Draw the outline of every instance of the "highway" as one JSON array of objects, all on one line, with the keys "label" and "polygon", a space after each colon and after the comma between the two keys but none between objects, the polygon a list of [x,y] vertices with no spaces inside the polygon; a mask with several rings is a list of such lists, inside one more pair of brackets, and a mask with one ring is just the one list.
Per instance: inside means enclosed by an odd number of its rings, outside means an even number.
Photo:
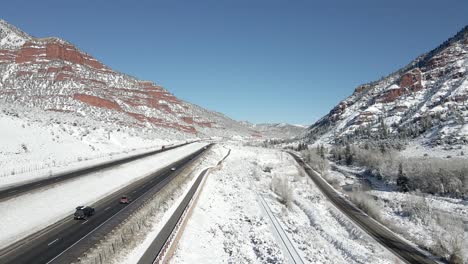
[{"label": "highway", "polygon": [[95,172],[113,167],[134,161],[143,158],[176,148],[186,145],[191,143],[185,143],[176,145],[165,148],[131,156],[120,159],[107,162],[94,166],[88,167],[57,175],[39,180],[8,188],[0,191],[0,200],[4,199],[8,199],[33,190],[45,187],[49,185],[58,183],[75,178],[87,175]]},{"label": "highway", "polygon": [[[174,231],[183,214],[188,207],[195,193],[199,187],[209,168],[205,168],[207,169],[203,170],[188,191],[182,201],[168,220],[159,233],[147,249],[140,259],[137,264],[152,264],[160,255],[163,249],[167,245],[169,238]],[[217,163],[217,166],[221,165],[229,156],[231,152],[230,148],[227,155],[221,160]]]},{"label": "highway", "polygon": [[395,234],[367,215],[351,203],[341,196],[319,175],[314,171],[298,156],[292,152],[288,152],[304,169],[308,175],[323,193],[339,210],[345,214],[356,224],[376,240],[407,263],[437,264],[438,263],[423,254],[422,252],[397,236]]},{"label": "highway", "polygon": [[[78,258],[98,241],[143,205],[146,200],[153,196],[177,175],[185,167],[195,163],[202,153],[212,146],[212,144],[206,149],[203,148],[189,156],[175,163],[115,192],[92,205],[96,210],[95,215],[85,220],[73,220],[73,214],[41,231],[11,245],[4,249],[0,250],[0,263],[5,264],[20,264],[33,263],[37,264],[48,263],[68,263],[72,262]],[[125,194],[132,198],[132,202],[128,205],[119,204],[119,198]],[[170,170],[173,167],[178,168],[174,171]]]}]

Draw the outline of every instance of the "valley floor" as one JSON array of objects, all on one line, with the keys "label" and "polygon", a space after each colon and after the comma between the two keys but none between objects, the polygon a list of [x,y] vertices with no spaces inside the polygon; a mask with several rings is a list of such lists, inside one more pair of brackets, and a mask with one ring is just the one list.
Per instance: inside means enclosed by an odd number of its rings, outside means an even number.
[{"label": "valley floor", "polygon": [[258,197],[262,196],[299,254],[304,263],[393,263],[398,262],[396,257],[390,253],[352,223],[333,206],[301,170],[289,154],[278,150],[250,147],[231,144],[216,148],[228,148],[232,151],[221,167],[210,174],[193,214],[190,218],[172,259],[170,263],[287,263],[287,252],[272,230],[272,226],[260,204]]},{"label": "valley floor", "polygon": [[356,197],[368,203],[368,213],[385,225],[408,240],[433,253],[448,259],[451,253],[458,248],[464,258],[464,263],[468,263],[468,201],[464,200],[414,192],[405,193],[397,191],[395,187],[366,174],[364,168],[339,165],[335,164],[326,176],[327,180],[334,185],[336,189],[341,191],[349,197]]}]

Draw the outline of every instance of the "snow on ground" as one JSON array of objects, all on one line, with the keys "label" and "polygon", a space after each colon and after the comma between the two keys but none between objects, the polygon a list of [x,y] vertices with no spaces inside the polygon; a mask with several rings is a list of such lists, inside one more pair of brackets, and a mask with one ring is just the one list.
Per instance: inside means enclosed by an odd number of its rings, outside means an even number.
[{"label": "snow on ground", "polygon": [[[405,238],[424,248],[437,248],[440,243],[449,249],[452,245],[450,243],[458,241],[462,243],[465,253],[468,252],[468,216],[468,203],[466,200],[443,197],[415,192],[405,193],[395,191],[394,186],[389,186],[382,181],[370,176],[366,178],[366,182],[371,184],[368,193],[377,199],[376,203],[380,212],[381,221],[388,227]],[[363,168],[338,165],[339,171],[333,169],[326,177],[330,179],[337,180],[339,186],[344,189],[348,186],[361,182],[363,179],[357,176],[363,172]],[[468,255],[465,255],[465,261],[468,261]],[[349,191],[353,188],[347,188]]]},{"label": "snow on ground", "polygon": [[[87,176],[78,178],[64,182],[52,187],[42,188],[20,196],[6,200],[0,201],[0,212],[2,212],[2,225],[0,225],[0,245],[5,246],[17,240],[44,228],[73,213],[76,206],[90,204],[95,202],[113,192],[135,181],[147,176],[153,172],[170,164],[202,148],[207,143],[195,143],[161,153],[139,160]],[[87,190],[81,191],[77,196],[77,190]]]},{"label": "snow on ground", "polygon": [[[259,194],[263,196],[301,256],[306,263],[394,263],[396,258],[362,231],[358,229],[329,202],[319,190],[297,166],[294,160],[287,154],[277,150],[229,145],[232,151],[219,170],[213,171],[209,176],[199,201],[189,221],[171,262],[176,263],[286,263],[285,258],[278,243],[270,230],[269,223],[261,210],[257,198]],[[271,189],[272,178],[287,178],[293,195],[291,206],[286,206]],[[267,167],[271,167],[271,172],[267,172]]]},{"label": "snow on ground", "polygon": [[451,157],[468,157],[468,145],[448,146],[438,146],[430,147],[423,144],[422,140],[418,140],[409,143],[404,150],[400,152],[400,155],[404,157],[421,157],[425,156],[434,157],[444,158]]},{"label": "snow on ground", "polygon": [[[172,143],[182,142],[181,140],[171,139],[160,139],[146,136],[131,128],[113,129],[92,122],[88,125],[78,124],[72,120],[68,122],[62,122],[55,120],[53,113],[48,116],[41,116],[40,121],[28,116],[21,116],[17,113],[6,113],[2,110],[0,116],[0,186],[5,186],[17,182],[25,181],[69,166],[78,167],[91,160],[96,161],[108,160],[116,155],[149,149]],[[42,120],[48,118],[52,120]]]},{"label": "snow on ground", "polygon": [[[23,172],[25,173],[14,174],[8,173],[0,176],[0,190],[5,189],[35,181],[46,178],[54,177],[60,174],[95,166],[111,161],[146,153],[152,151],[161,149],[162,145],[155,146],[131,151],[125,151],[121,153],[110,153],[110,155],[103,155],[89,159],[87,158],[81,161],[66,163],[52,167],[47,167],[40,169]],[[173,144],[164,144],[166,146]]]},{"label": "snow on ground", "polygon": [[[181,202],[200,173],[207,167],[214,167],[227,153],[229,150],[219,145],[215,145],[209,152],[192,171],[190,177],[194,177],[185,185],[180,187],[173,196],[176,198],[167,199],[166,204],[160,206],[161,212],[158,214],[153,215],[151,220],[154,223],[149,230],[146,230],[144,237],[139,237],[135,247],[125,250],[117,255],[115,258],[115,264],[132,264],[137,263],[146,250],[153,241],[167,221]],[[164,206],[168,203],[172,203],[168,206]],[[204,264],[209,262],[200,262]]]}]

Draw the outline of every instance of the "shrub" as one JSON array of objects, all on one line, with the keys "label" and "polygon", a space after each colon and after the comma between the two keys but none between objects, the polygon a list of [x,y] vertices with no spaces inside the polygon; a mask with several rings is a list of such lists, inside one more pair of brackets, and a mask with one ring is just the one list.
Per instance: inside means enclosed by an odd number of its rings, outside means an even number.
[{"label": "shrub", "polygon": [[327,159],[323,158],[317,154],[317,152],[310,150],[306,150],[302,152],[302,156],[303,156],[305,161],[315,170],[319,172],[322,176],[327,174],[330,167],[329,163]]},{"label": "shrub", "polygon": [[447,260],[450,263],[456,264],[461,263],[465,263],[466,257],[467,242],[466,241],[468,238],[466,233],[464,229],[464,225],[462,219],[461,219],[444,214],[445,215],[437,214],[436,219],[437,226],[431,229],[435,229],[434,236],[434,244],[430,248],[431,251]]},{"label": "shrub", "polygon": [[[351,147],[341,148],[336,147],[331,151],[332,157],[339,162],[339,158],[348,155],[352,156],[352,160],[353,164],[366,167],[371,171],[373,175],[380,177],[387,182],[394,183],[399,187],[401,191],[413,191],[418,189],[423,192],[433,194],[463,198],[468,196],[468,163],[464,157],[452,157],[449,159],[434,157],[403,157],[398,155],[395,151],[388,149],[383,153],[376,147],[367,149],[354,146]],[[345,154],[350,151],[352,154]]]},{"label": "shrub", "polygon": [[403,206],[402,210],[411,220],[416,221],[420,221],[424,224],[428,224],[432,218],[432,210],[428,204],[426,198],[419,192],[415,192],[412,196],[408,196],[406,202]]},{"label": "shrub", "polygon": [[373,197],[366,193],[360,190],[356,190],[350,193],[349,192],[349,197],[352,202],[360,209],[376,220],[381,220],[381,218],[380,211],[381,211],[380,207]]},{"label": "shrub", "polygon": [[331,185],[336,189],[340,187],[340,181],[336,178],[328,176],[330,175],[326,175],[322,177]]},{"label": "shrub", "polygon": [[289,184],[287,177],[274,176],[271,181],[271,190],[280,197],[279,201],[289,207],[292,205],[293,199],[292,190]]}]

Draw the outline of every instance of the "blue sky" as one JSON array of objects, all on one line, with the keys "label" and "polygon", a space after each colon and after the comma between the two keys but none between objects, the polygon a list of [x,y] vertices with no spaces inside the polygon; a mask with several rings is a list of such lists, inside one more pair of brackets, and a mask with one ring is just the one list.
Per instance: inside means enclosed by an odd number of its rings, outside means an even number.
[{"label": "blue sky", "polygon": [[326,1],[246,0],[180,1],[176,0],[158,1],[17,1],[1,3],[0,17],[36,37],[56,36],[66,39],[116,70],[160,84],[180,98],[212,110],[221,112],[235,119],[256,122],[287,122],[297,124],[310,124],[328,112],[337,103],[351,94],[357,85],[377,79],[405,65],[417,56],[434,48],[468,24],[468,1],[460,0],[434,1]]}]

